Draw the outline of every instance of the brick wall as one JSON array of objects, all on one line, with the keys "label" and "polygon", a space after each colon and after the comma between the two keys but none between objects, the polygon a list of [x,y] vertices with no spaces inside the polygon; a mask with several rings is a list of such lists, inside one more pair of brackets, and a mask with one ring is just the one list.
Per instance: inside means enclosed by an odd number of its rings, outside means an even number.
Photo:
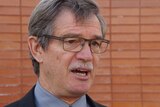
[{"label": "brick wall", "polygon": [[[108,52],[102,55],[94,86],[92,88],[89,93],[95,100],[111,107],[160,107],[160,0],[98,0],[101,8],[101,11],[106,20],[108,24],[108,31],[107,38],[111,39],[111,44],[109,48]],[[28,50],[26,41],[27,35],[27,24],[29,16],[33,8],[38,2],[40,0],[0,0],[0,107],[21,97],[33,86],[36,80],[36,77],[33,72],[30,59],[28,57]]]}]

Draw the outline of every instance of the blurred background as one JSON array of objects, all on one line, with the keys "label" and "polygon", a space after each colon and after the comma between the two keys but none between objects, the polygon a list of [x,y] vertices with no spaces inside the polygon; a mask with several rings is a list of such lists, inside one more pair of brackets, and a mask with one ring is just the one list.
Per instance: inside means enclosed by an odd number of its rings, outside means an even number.
[{"label": "blurred background", "polygon": [[[89,93],[95,100],[109,107],[160,107],[160,0],[97,0],[99,4],[101,12],[107,21],[108,27],[107,39],[111,40],[111,43],[107,52],[101,56],[100,64],[98,69],[95,83]],[[29,58],[27,43],[27,27],[29,16],[31,12],[39,0],[0,0],[0,107],[5,105],[22,97],[35,83],[37,78],[33,72],[31,62]]]}]

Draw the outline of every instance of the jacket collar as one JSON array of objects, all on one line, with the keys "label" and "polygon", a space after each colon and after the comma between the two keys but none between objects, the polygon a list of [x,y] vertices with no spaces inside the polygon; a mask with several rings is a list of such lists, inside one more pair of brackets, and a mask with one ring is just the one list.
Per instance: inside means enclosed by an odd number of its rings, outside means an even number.
[{"label": "jacket collar", "polygon": [[19,107],[36,107],[35,102],[34,94],[34,90],[35,86],[21,99],[21,100],[19,104]]},{"label": "jacket collar", "polygon": [[[20,100],[19,105],[19,107],[36,107],[35,102],[34,92],[35,86]],[[86,94],[87,104],[88,102],[90,106],[93,107],[107,107],[102,105],[98,103],[97,103],[93,100],[87,95]]]}]

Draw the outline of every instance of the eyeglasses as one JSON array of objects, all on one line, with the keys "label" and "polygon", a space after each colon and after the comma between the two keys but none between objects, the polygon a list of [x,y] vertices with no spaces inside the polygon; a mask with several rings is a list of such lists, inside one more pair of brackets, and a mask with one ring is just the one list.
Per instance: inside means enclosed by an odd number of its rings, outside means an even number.
[{"label": "eyeglasses", "polygon": [[83,46],[84,46],[86,41],[87,41],[91,51],[93,53],[99,54],[104,53],[107,49],[108,45],[110,42],[109,40],[103,39],[87,39],[79,37],[59,37],[51,35],[44,35],[45,37],[51,39],[55,39],[63,42],[63,48],[65,51],[74,52],[78,52],[82,50]]}]

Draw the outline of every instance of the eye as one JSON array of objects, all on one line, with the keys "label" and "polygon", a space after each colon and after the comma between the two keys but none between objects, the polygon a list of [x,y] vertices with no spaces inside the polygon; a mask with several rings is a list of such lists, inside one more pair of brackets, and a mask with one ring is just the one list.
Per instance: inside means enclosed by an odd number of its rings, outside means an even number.
[{"label": "eye", "polygon": [[81,41],[77,38],[65,38],[64,41],[66,44],[79,44],[80,42]]},{"label": "eye", "polygon": [[81,41],[83,41],[79,38],[65,38],[64,41],[64,49],[67,50],[73,50],[74,49],[76,51],[75,49],[79,49],[77,50],[79,51],[81,47],[78,47],[81,45]]},{"label": "eye", "polygon": [[91,43],[92,46],[96,47],[100,47],[101,43],[101,41],[99,40],[93,40]]}]

